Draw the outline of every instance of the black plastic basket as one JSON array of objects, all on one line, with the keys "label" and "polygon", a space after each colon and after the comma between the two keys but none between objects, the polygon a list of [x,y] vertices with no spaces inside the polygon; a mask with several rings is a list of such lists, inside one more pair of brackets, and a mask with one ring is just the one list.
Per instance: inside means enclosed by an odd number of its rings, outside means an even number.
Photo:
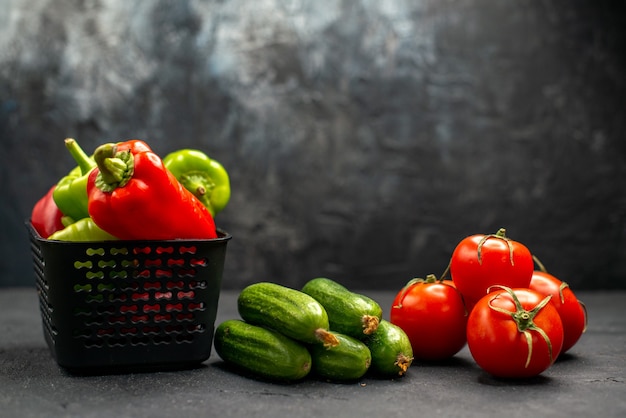
[{"label": "black plastic basket", "polygon": [[31,248],[45,339],[54,358],[61,367],[77,370],[100,369],[186,367],[203,362],[210,357],[216,316],[227,244],[232,236],[221,230],[217,239],[205,240],[127,241],[89,242],[62,242],[43,239],[27,221],[30,234]]}]

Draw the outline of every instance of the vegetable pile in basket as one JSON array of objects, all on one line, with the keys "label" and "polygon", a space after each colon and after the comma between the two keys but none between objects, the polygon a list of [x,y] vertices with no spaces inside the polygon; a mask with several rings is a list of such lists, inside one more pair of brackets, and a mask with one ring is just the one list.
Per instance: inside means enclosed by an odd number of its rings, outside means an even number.
[{"label": "vegetable pile in basket", "polygon": [[241,319],[230,319],[221,323],[215,331],[214,344],[218,355],[227,363],[252,376],[273,380],[293,381],[301,379],[310,374],[326,380],[343,381],[358,379],[367,373],[386,378],[403,376],[411,364],[413,357],[410,341],[402,329],[383,319],[380,304],[368,297],[351,291],[334,281],[326,278],[315,278],[306,283],[301,291],[270,282],[261,282],[250,285],[242,290],[238,298],[237,305]]},{"label": "vegetable pile in basket", "polygon": [[88,156],[74,139],[68,138],[64,143],[78,165],[73,169],[54,186],[34,206],[31,215],[32,226],[42,237],[54,240],[69,241],[205,239],[217,238],[214,216],[226,206],[230,197],[230,186],[228,174],[222,165],[199,150],[184,149],[173,152],[162,159],[143,141],[135,139],[116,143],[105,143],[95,149],[93,156]]}]

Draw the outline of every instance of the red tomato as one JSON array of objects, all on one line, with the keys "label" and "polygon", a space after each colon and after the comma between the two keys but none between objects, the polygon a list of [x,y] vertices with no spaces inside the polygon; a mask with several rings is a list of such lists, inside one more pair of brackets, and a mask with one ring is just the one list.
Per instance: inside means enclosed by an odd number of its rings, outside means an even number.
[{"label": "red tomato", "polygon": [[483,370],[497,377],[510,378],[524,378],[538,375],[550,367],[558,356],[562,347],[564,334],[561,319],[556,309],[549,301],[550,297],[529,289],[514,289],[498,286],[498,288],[479,300],[469,315],[467,327],[467,339],[468,347],[475,361]]},{"label": "red tomato", "polygon": [[425,279],[415,279],[409,282],[396,296],[393,302],[390,315],[390,322],[400,327],[407,335],[412,345],[414,358],[425,360],[440,360],[452,357],[466,345],[466,333],[467,313],[461,296],[450,280],[438,281],[432,274]]},{"label": "red tomato", "polygon": [[584,306],[577,298],[566,282],[563,282],[549,273],[540,271],[534,271],[529,288],[538,292],[546,296],[551,295],[551,302],[558,311],[562,321],[564,330],[564,341],[561,353],[566,352],[575,345],[585,331],[587,323],[586,310]]},{"label": "red tomato", "polygon": [[530,282],[534,268],[534,262],[531,254],[527,247],[506,237],[504,227],[495,234],[489,235],[479,234],[467,237],[458,244],[453,253],[450,263],[450,274],[457,288],[463,296],[467,307],[470,311],[476,302],[487,293],[487,289],[494,285],[501,285],[512,288],[527,288]]}]

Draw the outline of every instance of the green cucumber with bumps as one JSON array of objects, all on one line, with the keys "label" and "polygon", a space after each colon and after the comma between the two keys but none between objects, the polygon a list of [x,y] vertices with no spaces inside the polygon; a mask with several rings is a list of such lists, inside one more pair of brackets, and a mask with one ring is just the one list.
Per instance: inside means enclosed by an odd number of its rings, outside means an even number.
[{"label": "green cucumber with bumps", "polygon": [[381,320],[377,330],[364,341],[370,350],[372,358],[370,370],[374,373],[384,377],[402,376],[406,373],[413,361],[413,350],[409,339],[405,332],[399,327],[386,320]]},{"label": "green cucumber with bumps", "polygon": [[222,322],[216,329],[214,339],[214,346],[217,353],[225,362],[233,365],[242,370],[257,376],[272,380],[293,381],[301,379],[308,375],[311,370],[312,364],[311,355],[305,346],[273,330],[250,324],[238,319],[233,319]]},{"label": "green cucumber with bumps", "polygon": [[313,345],[309,347],[312,359],[312,373],[322,378],[335,381],[340,381],[355,380],[361,378],[369,369],[371,362],[371,354],[369,348],[361,341],[346,335],[335,333],[339,341],[338,345],[334,347],[326,348],[320,345]]},{"label": "green cucumber with bumps", "polygon": [[248,286],[240,292],[237,303],[239,313],[242,319],[252,324],[271,328],[297,341],[313,344],[320,343],[326,347],[331,347],[337,345],[338,341],[334,334],[329,331],[329,322],[327,313],[322,305],[312,297],[298,290],[270,282],[259,282]]},{"label": "green cucumber with bumps", "polygon": [[382,317],[382,310],[379,304],[369,297],[351,291],[342,285],[328,278],[319,277],[309,281],[303,286],[302,291],[320,302],[327,312],[329,318],[330,330],[362,340],[369,335],[375,332]]}]

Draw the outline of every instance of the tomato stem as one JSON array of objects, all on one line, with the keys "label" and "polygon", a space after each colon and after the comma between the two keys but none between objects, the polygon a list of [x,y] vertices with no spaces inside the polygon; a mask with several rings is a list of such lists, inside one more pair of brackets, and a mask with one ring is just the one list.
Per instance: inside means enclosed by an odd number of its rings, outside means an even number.
[{"label": "tomato stem", "polygon": [[533,253],[532,258],[533,260],[537,265],[540,271],[544,273],[547,273],[547,270],[544,265],[539,259],[540,258],[536,257]]},{"label": "tomato stem", "polygon": [[500,228],[496,234],[492,234],[486,235],[479,241],[477,248],[477,257],[480,264],[482,264],[482,248],[485,242],[490,238],[502,239],[506,244],[509,250],[509,259],[512,266],[514,265],[513,254],[513,247],[508,237],[506,237],[506,228]]},{"label": "tomato stem", "polygon": [[514,291],[506,286],[496,285],[490,287],[487,292],[489,293],[493,287],[502,289],[512,298],[516,311],[514,312],[498,307],[492,305],[491,302],[501,295],[499,294],[489,301],[489,307],[496,311],[510,316],[516,324],[518,331],[524,334],[528,347],[528,353],[525,365],[526,369],[529,365],[532,357],[533,347],[531,331],[535,331],[543,338],[547,345],[550,361],[554,361],[551,340],[542,328],[538,327],[533,320],[540,310],[548,304],[551,298],[551,294],[546,297],[530,311],[525,310]]},{"label": "tomato stem", "polygon": [[434,283],[438,280],[436,276],[433,274],[429,274],[425,277],[427,278],[423,281],[426,283]]},{"label": "tomato stem", "polygon": [[564,303],[565,301],[563,291],[564,289],[569,287],[569,283],[562,281],[559,287],[559,296],[561,303]]},{"label": "tomato stem", "polygon": [[451,261],[451,259],[446,268],[442,274],[439,279],[439,281],[443,281],[450,271]]},{"label": "tomato stem", "polygon": [[411,287],[416,284],[424,282],[424,279],[420,278],[413,278],[402,288],[398,304],[393,306],[393,308],[400,309],[402,308],[402,302],[406,294]]},{"label": "tomato stem", "polygon": [[420,278],[414,278],[409,281],[402,289],[400,295],[398,304],[393,306],[393,308],[402,309],[402,302],[404,297],[410,288],[414,285],[420,283],[430,283],[428,284],[434,283],[438,281],[442,281],[444,279],[439,279],[433,274],[427,274],[426,279]]}]

